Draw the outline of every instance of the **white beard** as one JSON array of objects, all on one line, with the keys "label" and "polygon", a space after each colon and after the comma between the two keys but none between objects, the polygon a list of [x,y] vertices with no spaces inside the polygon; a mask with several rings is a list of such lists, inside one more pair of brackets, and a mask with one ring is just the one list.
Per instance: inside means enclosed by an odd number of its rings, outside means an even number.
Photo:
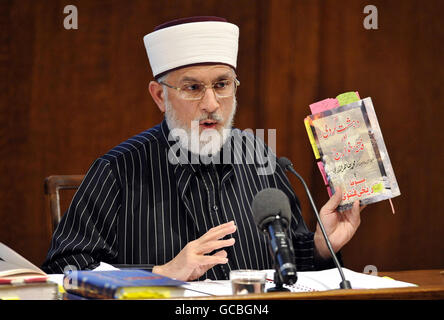
[{"label": "white beard", "polygon": [[205,114],[198,118],[192,120],[190,126],[185,124],[178,118],[175,110],[172,106],[166,94],[165,97],[165,116],[167,124],[170,130],[171,135],[176,138],[181,147],[196,155],[203,157],[207,157],[218,153],[230,135],[237,104],[237,100],[233,96],[233,108],[223,128],[217,130],[215,129],[206,129],[199,133],[199,121],[207,119],[212,119],[218,121],[220,124],[224,120],[220,115],[215,113],[211,114]]}]

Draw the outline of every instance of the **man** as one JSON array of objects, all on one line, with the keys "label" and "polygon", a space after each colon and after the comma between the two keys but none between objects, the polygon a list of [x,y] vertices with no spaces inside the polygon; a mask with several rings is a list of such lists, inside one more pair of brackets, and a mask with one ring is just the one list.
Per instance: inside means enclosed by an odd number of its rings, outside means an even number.
[{"label": "man", "polygon": [[[262,171],[265,162],[275,163],[275,157],[262,142],[253,136],[231,127],[236,108],[235,94],[239,83],[235,74],[238,46],[238,27],[221,18],[209,17],[197,17],[173,21],[160,26],[143,38],[155,80],[149,83],[149,92],[165,118],[162,123],[122,143],[94,162],[55,232],[43,269],[50,273],[60,273],[68,265],[81,269],[92,269],[101,261],[113,264],[142,264],[150,266],[154,272],[186,281],[198,279],[228,279],[230,269],[273,269],[273,259],[268,250],[266,238],[255,225],[251,208],[252,201],[257,193],[266,188],[279,188],[288,196],[293,214],[290,229],[298,270],[310,270],[333,267],[329,252],[318,227],[315,233],[309,231],[302,218],[298,201],[283,170],[278,166],[270,166],[274,170]],[[360,223],[360,209],[357,201],[349,212],[339,213],[335,210],[341,200],[341,192],[337,192],[322,208],[320,213],[335,251],[349,241]],[[258,148],[267,161],[258,163],[253,155]]]}]

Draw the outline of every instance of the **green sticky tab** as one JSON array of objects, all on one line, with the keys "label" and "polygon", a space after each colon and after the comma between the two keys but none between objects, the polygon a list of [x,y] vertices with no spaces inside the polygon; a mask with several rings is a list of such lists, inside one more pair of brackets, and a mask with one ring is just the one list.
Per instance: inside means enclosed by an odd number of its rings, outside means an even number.
[{"label": "green sticky tab", "polygon": [[339,106],[345,105],[354,102],[359,101],[360,99],[356,92],[352,92],[354,91],[350,92],[343,93],[337,96],[336,99],[338,100],[339,104]]},{"label": "green sticky tab", "polygon": [[379,183],[372,186],[373,193],[378,193],[383,191],[384,189],[384,187],[382,183]]}]

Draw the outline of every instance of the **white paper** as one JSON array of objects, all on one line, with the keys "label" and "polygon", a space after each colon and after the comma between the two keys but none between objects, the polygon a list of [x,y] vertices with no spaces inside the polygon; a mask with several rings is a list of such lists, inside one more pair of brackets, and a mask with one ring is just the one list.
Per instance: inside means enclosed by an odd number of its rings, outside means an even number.
[{"label": "white paper", "polygon": [[[322,291],[327,290],[340,289],[339,285],[342,280],[340,276],[339,271],[336,268],[320,271],[298,272],[298,280],[297,284],[312,288],[315,291]],[[387,278],[360,273],[350,270],[346,268],[342,268],[346,279],[350,282],[353,289],[376,289],[387,288],[408,287],[417,286],[417,285]]]},{"label": "white paper", "polygon": [[[296,284],[289,286],[283,285],[292,292],[299,292],[322,291],[338,289],[341,279],[339,272],[336,268],[319,271],[297,272],[298,279]],[[346,280],[350,281],[353,289],[377,289],[386,288],[413,287],[418,285],[410,283],[395,280],[356,272],[345,268],[343,268],[344,275]],[[229,280],[217,281],[205,280],[207,281],[197,281],[188,283],[184,288],[200,291],[195,294],[191,291],[187,292],[187,296],[197,296],[206,294],[209,295],[232,295],[231,283]],[[265,287],[266,290],[275,286],[273,280],[275,270],[267,270],[267,281]]]},{"label": "white paper", "polygon": [[108,271],[121,270],[111,265],[104,262],[100,262],[99,266],[91,271]]},{"label": "white paper", "polygon": [[16,252],[7,246],[0,242],[0,277],[4,277],[9,276],[16,274],[23,273],[35,273],[39,275],[47,275],[41,269],[36,266]]}]

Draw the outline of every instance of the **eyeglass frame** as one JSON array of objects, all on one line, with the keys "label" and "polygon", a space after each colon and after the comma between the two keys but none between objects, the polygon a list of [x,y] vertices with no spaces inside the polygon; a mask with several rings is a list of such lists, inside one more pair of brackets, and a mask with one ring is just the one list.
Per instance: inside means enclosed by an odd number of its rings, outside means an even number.
[{"label": "eyeglass frame", "polygon": [[[197,98],[188,99],[181,97],[182,99],[190,101],[198,101],[202,99],[205,95],[207,89],[210,88],[212,89],[215,96],[215,97],[219,99],[224,98],[228,98],[235,95],[238,87],[240,86],[240,81],[236,78],[234,76],[233,81],[235,85],[233,92],[233,94],[229,96],[218,96],[218,95],[214,89],[214,85],[218,82],[220,82],[220,80],[210,84],[206,84],[203,82],[195,82],[204,86],[205,90],[203,92],[201,97]],[[184,92],[182,88],[171,85],[163,81],[159,81],[159,83],[177,91],[178,92]]]}]

